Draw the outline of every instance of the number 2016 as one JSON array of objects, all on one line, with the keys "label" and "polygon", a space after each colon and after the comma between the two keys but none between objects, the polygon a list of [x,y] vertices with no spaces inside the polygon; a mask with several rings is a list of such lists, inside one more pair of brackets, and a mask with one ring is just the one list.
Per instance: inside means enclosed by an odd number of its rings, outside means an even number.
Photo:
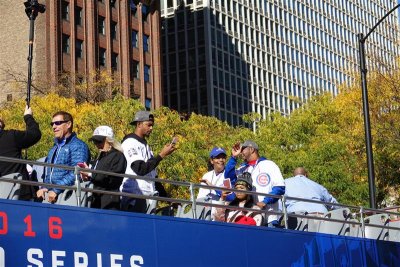
[{"label": "number 2016", "polygon": [[[61,218],[53,216],[51,216],[48,220],[48,229],[49,237],[53,239],[61,239],[63,234],[62,227],[62,222]],[[24,236],[29,237],[36,237],[36,232],[33,230],[32,219],[31,215],[29,214],[23,220],[26,226],[26,230],[24,232]],[[6,213],[0,211],[0,235],[6,235],[8,232],[8,217]]]}]

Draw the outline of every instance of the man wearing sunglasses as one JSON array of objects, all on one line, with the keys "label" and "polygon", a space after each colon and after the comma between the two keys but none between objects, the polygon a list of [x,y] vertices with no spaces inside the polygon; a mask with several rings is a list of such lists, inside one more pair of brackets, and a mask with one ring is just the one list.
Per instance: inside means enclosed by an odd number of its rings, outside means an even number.
[{"label": "man wearing sunglasses", "polygon": [[[26,125],[26,129],[25,131],[10,129],[5,129],[5,122],[0,118],[0,156],[22,159],[22,150],[31,147],[39,141],[41,137],[41,133],[38,124],[33,117],[31,108],[26,105],[23,118]],[[4,162],[0,162],[0,174],[1,176],[13,173],[20,173],[23,180],[30,180],[29,175],[25,164],[13,163],[2,161]],[[31,200],[34,196],[34,191],[31,186],[25,185],[21,185],[19,196],[19,199],[24,200]]]},{"label": "man wearing sunglasses", "polygon": [[[52,127],[54,135],[54,145],[50,150],[45,161],[47,163],[72,166],[72,167],[77,166],[78,163],[89,162],[90,160],[90,153],[87,144],[80,140],[73,131],[73,119],[72,115],[64,111],[59,111],[54,114],[50,126]],[[75,180],[74,170],[67,170],[59,168],[46,167],[44,173],[44,182],[59,185],[65,185],[70,186],[74,184]],[[46,192],[48,202],[53,203],[57,202],[57,195],[64,190],[57,188],[47,188],[43,187],[37,191],[37,197],[40,199],[46,199]]]}]

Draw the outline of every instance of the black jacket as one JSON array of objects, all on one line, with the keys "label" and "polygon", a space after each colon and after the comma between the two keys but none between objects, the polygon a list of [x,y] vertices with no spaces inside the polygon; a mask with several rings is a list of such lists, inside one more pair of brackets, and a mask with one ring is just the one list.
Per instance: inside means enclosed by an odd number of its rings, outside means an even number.
[{"label": "black jacket", "polygon": [[[26,124],[26,131],[12,130],[0,130],[0,156],[22,159],[22,150],[30,147],[37,143],[41,139],[41,134],[38,123],[35,120],[32,115],[25,115],[24,120]],[[22,164],[6,162],[0,162],[0,176],[6,175],[12,173],[21,173],[24,180],[29,180],[29,175],[26,169],[26,164]],[[20,198],[30,198],[30,196],[25,196],[25,195],[34,193],[30,191],[30,187],[26,186],[21,186]]]},{"label": "black jacket", "polygon": [[[101,152],[98,158],[93,165],[95,170],[99,170],[123,174],[125,173],[127,163],[124,154],[116,149],[112,148],[109,152]],[[112,191],[118,191],[124,177],[119,177],[93,173],[92,178],[94,189]],[[93,196],[92,208],[111,209],[119,209],[120,197],[112,195],[94,193]]]}]

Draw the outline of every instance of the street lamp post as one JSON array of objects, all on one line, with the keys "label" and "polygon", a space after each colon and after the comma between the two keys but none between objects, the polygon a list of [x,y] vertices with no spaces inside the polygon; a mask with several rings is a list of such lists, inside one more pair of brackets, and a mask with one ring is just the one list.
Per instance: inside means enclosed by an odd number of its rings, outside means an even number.
[{"label": "street lamp post", "polygon": [[371,132],[370,125],[369,106],[368,101],[367,78],[367,73],[365,51],[365,44],[366,40],[382,21],[384,21],[388,15],[389,15],[399,7],[400,7],[400,4],[398,4],[382,17],[371,29],[365,36],[362,33],[358,34],[359,50],[359,56],[361,79],[362,96],[363,104],[364,122],[366,146],[367,159],[368,175],[369,191],[370,199],[370,207],[374,209],[376,208],[375,183],[375,177],[373,157],[372,144]]}]

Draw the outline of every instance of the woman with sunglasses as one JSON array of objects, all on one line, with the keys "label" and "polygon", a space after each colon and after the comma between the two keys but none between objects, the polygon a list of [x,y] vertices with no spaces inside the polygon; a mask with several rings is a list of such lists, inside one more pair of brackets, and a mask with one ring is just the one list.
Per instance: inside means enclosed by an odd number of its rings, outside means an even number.
[{"label": "woman with sunglasses", "polygon": [[[92,169],[116,173],[124,174],[126,169],[126,160],[120,143],[115,140],[113,130],[108,126],[99,126],[94,131],[93,135],[90,139],[99,150],[99,155],[92,165]],[[81,172],[82,179],[93,181],[94,189],[107,191],[118,192],[123,179],[122,177],[96,173]],[[92,208],[120,210],[120,197],[116,195],[93,193],[93,200],[91,206]],[[82,167],[88,168],[87,164],[83,162]]]}]

